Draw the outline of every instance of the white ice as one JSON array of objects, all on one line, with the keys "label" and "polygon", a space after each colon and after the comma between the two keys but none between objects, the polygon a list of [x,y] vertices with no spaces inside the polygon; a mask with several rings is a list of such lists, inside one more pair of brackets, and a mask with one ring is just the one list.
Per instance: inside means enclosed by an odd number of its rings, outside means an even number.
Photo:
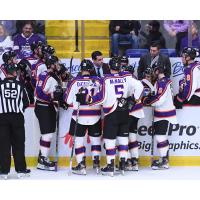
[{"label": "white ice", "polygon": [[[38,170],[34,168],[31,168],[31,173],[30,177],[23,178],[23,179],[28,180],[200,180],[200,167],[171,167],[170,169],[166,170],[153,170],[147,167],[143,168],[139,168],[141,169],[137,172],[125,172],[125,175],[123,176],[117,172],[115,173],[114,177],[104,176],[100,174],[97,175],[94,170],[90,168],[86,170],[88,171],[86,176],[82,175],[78,175],[72,174],[70,177],[68,174],[68,168],[59,168],[57,172],[51,171],[46,171]],[[9,175],[8,179],[13,180],[17,179],[16,172],[15,174],[14,169],[12,169],[10,174]]]}]

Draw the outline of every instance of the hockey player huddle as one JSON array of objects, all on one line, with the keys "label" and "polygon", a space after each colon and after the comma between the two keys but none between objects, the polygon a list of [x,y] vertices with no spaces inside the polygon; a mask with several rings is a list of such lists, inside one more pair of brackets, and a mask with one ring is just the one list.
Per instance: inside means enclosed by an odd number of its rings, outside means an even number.
[{"label": "hockey player huddle", "polygon": [[[96,73],[94,63],[87,59],[83,59],[80,65],[80,71],[77,77],[72,78],[54,54],[54,49],[50,46],[40,42],[32,44],[33,57],[28,60],[32,62],[30,66],[31,76],[30,83],[34,91],[35,97],[35,114],[38,119],[41,133],[40,146],[37,169],[50,170],[57,170],[57,162],[49,161],[49,153],[53,135],[56,131],[57,113],[57,108],[62,107],[66,110],[71,106],[73,110],[69,131],[66,138],[72,148],[71,163],[74,152],[76,157],[77,165],[73,168],[70,164],[70,172],[77,174],[86,175],[86,158],[85,154],[86,150],[84,137],[88,134],[90,140],[93,166],[97,173],[113,176],[116,171],[123,174],[127,171],[138,171],[139,155],[137,137],[138,120],[145,117],[143,109],[143,106],[152,106],[153,122],[153,127],[152,140],[155,139],[160,157],[158,160],[152,160],[151,166],[153,170],[160,169],[169,169],[169,143],[167,135],[169,124],[177,124],[176,113],[176,107],[181,108],[185,102],[190,103],[190,101],[200,102],[200,78],[199,63],[194,61],[197,54],[196,50],[192,48],[185,48],[182,54],[183,63],[185,67],[185,77],[180,83],[180,89],[177,95],[173,97],[171,86],[171,80],[165,76],[165,69],[158,66],[152,68],[148,68],[143,74],[143,80],[139,80],[133,75],[134,69],[129,63],[127,57],[112,57],[108,63],[110,72],[100,76]],[[100,163],[102,148],[104,148],[106,153],[106,166],[101,168]],[[3,62],[13,62],[16,55],[12,52],[7,52],[8,58]],[[67,81],[67,88],[63,91],[63,82]],[[6,71],[3,66],[1,68],[2,72]],[[118,154],[119,162],[115,161]],[[101,57],[101,53],[96,55]]]}]

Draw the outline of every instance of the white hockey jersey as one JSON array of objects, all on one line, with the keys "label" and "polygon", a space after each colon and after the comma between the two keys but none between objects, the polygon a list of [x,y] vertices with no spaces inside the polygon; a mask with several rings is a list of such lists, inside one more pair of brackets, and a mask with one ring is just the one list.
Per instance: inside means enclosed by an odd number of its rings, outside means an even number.
[{"label": "white hockey jersey", "polygon": [[154,96],[150,96],[145,98],[144,101],[148,105],[150,105],[154,107],[154,122],[162,120],[166,120],[173,124],[177,124],[176,112],[175,107],[173,103],[173,99],[172,95],[171,84],[172,83],[170,79],[165,77],[161,78],[162,79],[157,80],[154,86],[155,95]]},{"label": "white hockey jersey", "polygon": [[140,81],[137,80],[130,75],[130,73],[126,72],[121,72],[118,74],[110,74],[105,76],[102,83],[102,88],[100,92],[99,93],[92,97],[92,101],[91,105],[103,105],[103,110],[105,115],[107,115],[111,113],[116,110],[118,103],[118,98],[127,98],[133,95],[134,95],[135,99],[140,99],[143,92],[143,86]]},{"label": "white hockey jersey", "polygon": [[[184,69],[184,73],[185,77],[184,80],[181,80],[184,85],[184,87],[183,92],[179,93],[178,96],[179,99],[177,100],[184,102],[182,101],[186,101],[184,100],[190,101],[190,100],[193,95],[197,95],[195,96],[200,97],[200,62],[195,62],[191,64]],[[199,103],[198,101],[197,103]]]},{"label": "white hockey jersey", "polygon": [[[78,76],[72,80],[68,85],[66,91],[64,95],[64,99],[66,103],[73,106],[73,112],[72,117],[75,121],[76,119],[77,113],[78,103],[76,100],[76,95],[82,87],[83,89],[84,87],[85,92],[90,95],[92,96],[99,92],[100,84],[100,79],[94,76]],[[78,123],[84,125],[92,125],[98,122],[101,117],[101,106],[99,105],[90,106],[88,105],[80,105],[79,114]]]},{"label": "white hockey jersey", "polygon": [[4,80],[6,77],[6,72],[4,68],[4,65],[1,65],[0,68],[0,80]]}]

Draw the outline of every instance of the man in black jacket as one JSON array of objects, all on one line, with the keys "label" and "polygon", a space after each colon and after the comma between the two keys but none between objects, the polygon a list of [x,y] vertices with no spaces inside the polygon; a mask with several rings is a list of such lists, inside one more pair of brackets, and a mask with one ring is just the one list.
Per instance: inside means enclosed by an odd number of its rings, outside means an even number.
[{"label": "man in black jacket", "polygon": [[130,41],[133,49],[137,49],[139,47],[139,43],[138,34],[141,27],[139,21],[133,20],[112,20],[110,21],[110,25],[109,27],[111,36],[112,44],[112,56],[118,56],[119,52],[119,47],[118,49],[119,41]]},{"label": "man in black jacket", "polygon": [[150,52],[148,54],[141,56],[140,61],[139,59],[139,64],[137,72],[138,74],[138,79],[141,80],[145,71],[147,68],[151,68],[153,69],[158,66],[164,68],[164,73],[166,77],[170,77],[171,73],[171,64],[168,56],[161,54],[160,53],[160,45],[157,43],[153,43],[155,44],[151,44],[150,48]]},{"label": "man in black jacket", "polygon": [[91,71],[91,75],[94,76],[98,76],[99,78],[104,77],[105,74],[110,74],[110,69],[108,65],[109,64],[104,63],[103,60],[103,54],[99,51],[93,51],[91,55],[94,67],[94,70]]}]

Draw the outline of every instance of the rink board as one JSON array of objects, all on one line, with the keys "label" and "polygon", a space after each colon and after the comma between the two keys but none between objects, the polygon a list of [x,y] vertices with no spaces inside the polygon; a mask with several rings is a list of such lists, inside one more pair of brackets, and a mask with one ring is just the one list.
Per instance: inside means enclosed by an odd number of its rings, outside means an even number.
[{"label": "rink board", "polygon": [[[170,164],[174,166],[200,166],[200,126],[199,119],[200,107],[192,107],[186,106],[181,110],[177,110],[177,118],[179,124],[170,126],[168,136],[170,144]],[[39,150],[39,144],[40,134],[38,121],[34,113],[34,107],[31,107],[26,110],[25,115],[26,144],[26,156],[28,165],[33,166],[37,165],[37,157]],[[151,136],[152,114],[152,109],[148,107],[144,107],[145,114],[145,118],[139,120],[138,135],[139,148],[140,162],[141,166],[148,166],[150,163]],[[69,157],[71,150],[67,144],[65,144],[65,136],[68,132],[72,113],[72,109],[70,107],[67,111],[63,110],[60,111],[59,139],[58,147],[59,159],[59,166],[68,166],[69,162]],[[87,143],[87,135],[85,138],[86,149],[86,154],[88,157],[88,163],[91,164],[91,159],[90,144]],[[51,153],[52,158],[55,154],[55,137],[52,144]],[[105,162],[105,151],[102,146],[102,164],[106,163]],[[156,146],[154,146],[155,157],[159,155],[156,151]]]}]

